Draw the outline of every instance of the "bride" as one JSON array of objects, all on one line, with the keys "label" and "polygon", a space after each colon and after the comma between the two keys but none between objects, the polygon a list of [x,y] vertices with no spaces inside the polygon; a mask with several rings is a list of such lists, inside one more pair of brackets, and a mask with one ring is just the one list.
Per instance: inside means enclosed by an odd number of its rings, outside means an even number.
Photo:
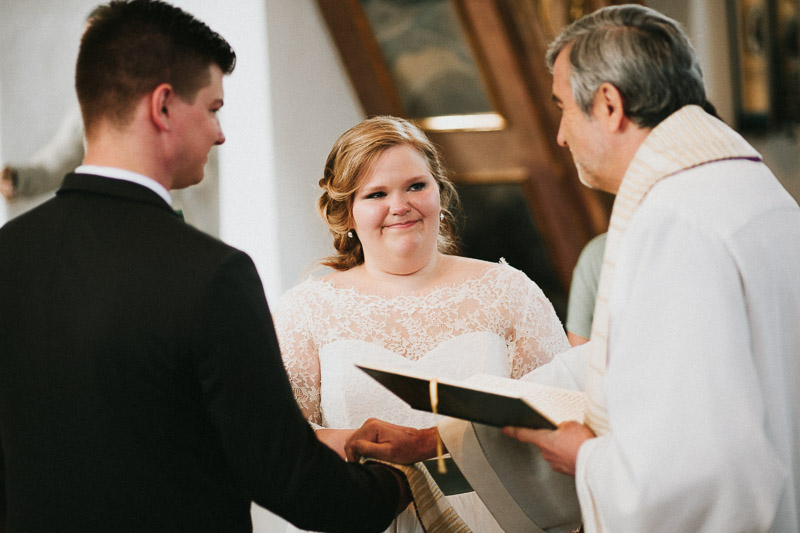
[{"label": "bride", "polygon": [[[371,416],[397,424],[421,428],[435,425],[434,415],[413,410],[353,365],[362,362],[422,371],[444,378],[465,378],[477,372],[517,378],[570,347],[552,305],[535,283],[502,261],[498,264],[457,256],[453,240],[454,222],[452,210],[457,202],[456,190],[445,174],[437,150],[420,129],[404,119],[384,116],[367,119],[343,134],[334,144],[325,167],[318,207],[333,236],[336,254],[321,262],[334,270],[320,279],[308,279],[287,292],[276,305],[275,320],[284,362],[299,406],[316,430],[317,438],[344,456],[343,445],[349,435]],[[502,531],[474,492],[451,496],[447,499],[473,531]],[[422,531],[412,505],[395,520],[389,531],[405,532]]]}]

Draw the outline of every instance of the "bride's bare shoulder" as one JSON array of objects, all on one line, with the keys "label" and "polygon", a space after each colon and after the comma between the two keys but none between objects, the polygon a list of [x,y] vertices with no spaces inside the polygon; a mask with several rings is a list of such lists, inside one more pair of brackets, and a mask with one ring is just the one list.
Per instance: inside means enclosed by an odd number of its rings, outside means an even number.
[{"label": "bride's bare shoulder", "polygon": [[474,277],[482,275],[490,270],[498,267],[500,263],[495,263],[483,260],[460,256],[454,256],[450,255],[446,257],[449,264],[449,270],[456,271],[468,277]]},{"label": "bride's bare shoulder", "polygon": [[321,278],[321,280],[335,287],[342,288],[352,288],[360,286],[360,280],[363,278],[362,265],[360,265],[346,270],[333,270]]}]

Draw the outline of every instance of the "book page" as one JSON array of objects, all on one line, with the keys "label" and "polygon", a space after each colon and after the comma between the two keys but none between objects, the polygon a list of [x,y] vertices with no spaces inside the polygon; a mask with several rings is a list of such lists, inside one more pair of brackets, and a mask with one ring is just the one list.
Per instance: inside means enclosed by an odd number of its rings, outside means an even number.
[{"label": "book page", "polygon": [[573,420],[583,423],[585,407],[585,394],[580,391],[547,386],[527,381],[522,381],[485,374],[476,374],[460,382],[477,390],[481,390],[498,394],[522,398],[530,405],[540,412],[557,425],[568,420]]}]

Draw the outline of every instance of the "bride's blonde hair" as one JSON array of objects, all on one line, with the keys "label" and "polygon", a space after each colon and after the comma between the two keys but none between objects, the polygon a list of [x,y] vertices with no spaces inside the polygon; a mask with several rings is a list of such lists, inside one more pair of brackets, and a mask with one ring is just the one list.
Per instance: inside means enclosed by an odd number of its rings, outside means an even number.
[{"label": "bride's blonde hair", "polygon": [[347,233],[352,229],[352,208],[355,193],[364,177],[368,174],[373,164],[384,151],[393,146],[404,145],[412,147],[423,156],[440,192],[440,205],[442,216],[439,227],[438,248],[440,252],[452,254],[458,252],[455,234],[455,213],[459,204],[457,192],[453,184],[446,175],[438,149],[417,126],[401,118],[390,116],[377,116],[365,120],[342,134],[334,144],[328,156],[323,176],[318,183],[323,191],[317,202],[317,209],[331,231],[336,254],[321,260],[322,264],[338,270],[347,270],[364,262],[363,248],[358,237],[354,232],[350,238]]}]

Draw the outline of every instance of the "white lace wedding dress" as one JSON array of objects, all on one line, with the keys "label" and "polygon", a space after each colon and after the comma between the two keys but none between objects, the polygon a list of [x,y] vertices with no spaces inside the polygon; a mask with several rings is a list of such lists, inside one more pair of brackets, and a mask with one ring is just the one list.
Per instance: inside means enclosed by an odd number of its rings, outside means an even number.
[{"label": "white lace wedding dress", "polygon": [[[479,275],[423,293],[390,298],[361,293],[349,288],[339,288],[324,280],[309,279],[290,290],[278,301],[274,314],[281,349],[296,399],[308,420],[317,427],[340,428],[358,428],[368,417],[375,417],[397,424],[421,428],[435,425],[434,415],[414,410],[353,365],[360,362],[411,369],[445,378],[465,378],[479,372],[517,378],[569,347],[562,326],[549,301],[536,284],[519,271],[502,262],[490,265]],[[475,532],[502,531],[474,492],[447,497],[454,508]],[[397,518],[388,531],[407,532],[422,531],[411,506]]]}]

